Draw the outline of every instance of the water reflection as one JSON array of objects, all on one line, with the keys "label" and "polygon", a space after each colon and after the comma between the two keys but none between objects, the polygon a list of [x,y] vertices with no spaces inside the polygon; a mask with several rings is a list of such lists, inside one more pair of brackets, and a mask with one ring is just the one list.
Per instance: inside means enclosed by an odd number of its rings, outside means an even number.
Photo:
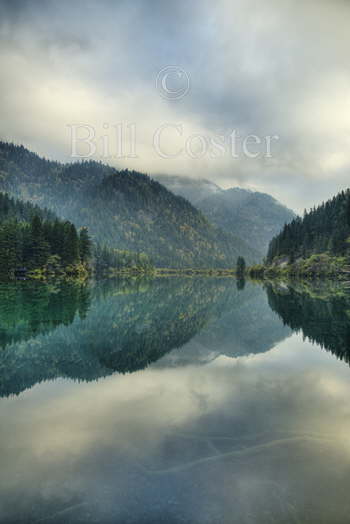
[{"label": "water reflection", "polygon": [[295,331],[302,331],[303,335],[323,348],[330,351],[342,360],[350,364],[350,290],[341,283],[336,283],[320,281],[312,284],[295,283],[287,285],[268,285],[267,290],[270,307],[277,312],[282,320]]},{"label": "water reflection", "polygon": [[[218,354],[240,354],[265,351],[289,333],[269,308],[264,291],[259,286],[249,285],[244,293],[240,294],[232,280],[179,279],[175,278],[152,281],[112,281],[99,283],[90,288],[67,283],[62,287],[52,288],[43,284],[19,284],[3,287],[0,313],[3,345],[0,362],[0,392],[2,396],[18,393],[44,380],[65,377],[81,380],[93,380],[117,372],[124,373],[142,369],[173,349],[181,347],[193,339],[191,347],[186,348],[184,355],[186,362],[190,358],[210,359]],[[11,345],[10,341],[22,340]],[[215,353],[212,345],[215,340]],[[194,338],[200,332],[200,337]]]},{"label": "water reflection", "polygon": [[90,291],[88,286],[84,284],[66,282],[51,284],[29,281],[13,283],[0,283],[0,349],[10,344],[31,338],[42,333],[48,333],[61,324],[67,325],[72,323],[77,313],[81,318],[85,318],[90,302]]},{"label": "water reflection", "polygon": [[[265,292],[263,288],[247,282],[243,290],[238,290],[234,282],[227,280],[179,280],[172,279],[140,284],[110,283],[90,288],[90,305],[84,320],[76,314],[71,324],[58,326],[54,330],[8,346],[2,350],[2,369],[17,376],[18,384],[24,385],[20,354],[22,348],[22,366],[37,367],[37,378],[47,379],[51,368],[54,377],[84,377],[84,381],[61,378],[35,385],[18,395],[0,399],[1,428],[0,521],[6,523],[48,522],[53,523],[242,523],[246,524],[291,523],[348,523],[350,507],[347,491],[350,480],[350,386],[348,366],[286,327],[267,302],[296,329],[316,324],[328,317],[315,311],[314,301],[330,300],[329,291],[313,289],[276,287]],[[131,356],[134,350],[137,363],[130,374],[114,372],[118,353],[125,351]],[[304,301],[297,296],[306,292],[313,300],[304,304],[305,325],[291,321],[294,305]],[[347,324],[347,318],[334,306],[332,320]],[[105,374],[104,378],[90,382],[85,380]],[[192,331],[188,318],[198,321]],[[157,349],[151,353],[152,337]],[[151,357],[154,364],[145,367]],[[11,360],[11,349],[17,358]]]}]

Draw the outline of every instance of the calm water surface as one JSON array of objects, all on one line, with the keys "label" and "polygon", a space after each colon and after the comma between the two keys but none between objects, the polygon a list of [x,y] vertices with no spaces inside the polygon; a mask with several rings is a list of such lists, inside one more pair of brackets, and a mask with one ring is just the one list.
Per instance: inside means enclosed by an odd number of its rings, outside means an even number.
[{"label": "calm water surface", "polygon": [[227,523],[252,524],[279,523],[347,524],[350,520],[350,368],[350,292],[336,285],[261,285],[225,279],[170,279],[147,281],[110,281],[92,285],[19,283],[0,285],[0,523],[9,523]]}]

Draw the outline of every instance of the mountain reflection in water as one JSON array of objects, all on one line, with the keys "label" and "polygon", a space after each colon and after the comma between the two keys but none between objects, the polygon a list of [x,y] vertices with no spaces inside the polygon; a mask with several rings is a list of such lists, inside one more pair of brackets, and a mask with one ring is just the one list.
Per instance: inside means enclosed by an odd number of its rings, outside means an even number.
[{"label": "mountain reflection in water", "polygon": [[349,320],[349,296],[343,287],[325,283],[316,285],[260,285],[249,282],[239,286],[232,279],[164,279],[145,281],[110,281],[88,285],[72,284],[50,285],[26,282],[0,286],[1,347],[0,352],[0,406],[1,428],[0,523],[48,522],[53,523],[245,523],[249,524],[288,523],[347,523],[350,507],[346,491],[350,481],[350,386],[348,362]]},{"label": "mountain reflection in water", "polygon": [[99,283],[90,288],[86,285],[65,283],[57,286],[26,282],[0,286],[1,343],[2,347],[0,394],[7,395],[20,392],[43,380],[65,377],[81,380],[94,380],[115,372],[124,373],[142,369],[170,351],[194,340],[184,353],[185,360],[199,343],[204,359],[212,353],[213,341],[219,338],[219,354],[237,355],[266,351],[290,332],[283,327],[268,305],[264,291],[259,286],[249,285],[242,294],[232,280],[198,279],[180,279],[174,278],[151,281],[110,281]]}]

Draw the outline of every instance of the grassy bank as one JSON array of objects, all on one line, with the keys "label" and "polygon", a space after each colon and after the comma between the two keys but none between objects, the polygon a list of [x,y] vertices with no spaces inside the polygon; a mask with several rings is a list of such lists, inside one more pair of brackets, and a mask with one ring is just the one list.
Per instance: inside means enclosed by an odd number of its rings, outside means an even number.
[{"label": "grassy bank", "polygon": [[47,268],[40,268],[23,272],[10,277],[0,275],[0,281],[14,280],[18,279],[33,280],[39,280],[43,281],[55,279],[74,279],[83,280],[91,277],[95,279],[100,279],[124,277],[175,277],[184,276],[191,277],[195,276],[202,277],[236,277],[236,271],[233,269],[223,269],[209,268],[211,269],[193,268],[182,269],[176,268],[147,268],[149,269],[135,267],[125,268],[109,268],[101,272],[97,272],[81,265],[77,266],[71,266],[57,271],[47,270]]},{"label": "grassy bank", "polygon": [[88,266],[80,263],[75,265],[69,265],[65,267],[57,266],[46,266],[29,270],[16,270],[11,277],[6,280],[14,280],[19,279],[44,281],[56,279],[60,280],[69,279],[86,280],[91,274],[90,270]]},{"label": "grassy bank", "polygon": [[268,279],[279,278],[302,278],[306,279],[327,278],[345,281],[350,280],[350,264],[349,257],[337,257],[323,252],[323,254],[316,254],[304,259],[299,259],[292,263],[282,258],[273,261],[272,265],[264,265],[262,264],[249,267],[247,271],[248,275],[254,278]]},{"label": "grassy bank", "polygon": [[235,269],[219,269],[213,268],[209,269],[195,268],[182,269],[172,268],[155,268],[154,274],[158,277],[161,276],[196,276],[211,277],[220,276],[235,277]]}]

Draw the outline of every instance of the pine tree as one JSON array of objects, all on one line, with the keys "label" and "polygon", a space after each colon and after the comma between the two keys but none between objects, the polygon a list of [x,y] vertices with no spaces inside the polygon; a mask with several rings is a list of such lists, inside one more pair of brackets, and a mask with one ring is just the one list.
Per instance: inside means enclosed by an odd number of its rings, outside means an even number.
[{"label": "pine tree", "polygon": [[274,258],[281,257],[287,257],[291,260],[301,257],[305,258],[315,254],[320,254],[326,252],[333,255],[347,255],[349,249],[348,239],[350,236],[350,189],[340,192],[337,196],[305,213],[303,218],[298,217],[289,224],[285,225],[281,232],[272,240],[269,247],[267,259],[268,263],[272,262]]},{"label": "pine tree", "polygon": [[69,222],[64,223],[64,233],[63,248],[62,259],[64,265],[73,265],[79,263],[79,240],[77,232],[75,226]]},{"label": "pine tree", "polygon": [[0,270],[1,276],[5,278],[9,278],[13,277],[15,269],[17,264],[16,249],[16,227],[15,223],[5,223],[0,229]]},{"label": "pine tree", "polygon": [[89,260],[91,256],[91,242],[90,237],[89,237],[87,228],[83,227],[80,231],[79,238],[79,250],[81,262],[85,265]]},{"label": "pine tree", "polygon": [[29,264],[34,268],[39,268],[44,266],[46,262],[49,255],[49,245],[44,237],[44,232],[41,218],[37,215],[34,215],[31,222],[30,231],[30,242],[29,247],[30,257]]}]

